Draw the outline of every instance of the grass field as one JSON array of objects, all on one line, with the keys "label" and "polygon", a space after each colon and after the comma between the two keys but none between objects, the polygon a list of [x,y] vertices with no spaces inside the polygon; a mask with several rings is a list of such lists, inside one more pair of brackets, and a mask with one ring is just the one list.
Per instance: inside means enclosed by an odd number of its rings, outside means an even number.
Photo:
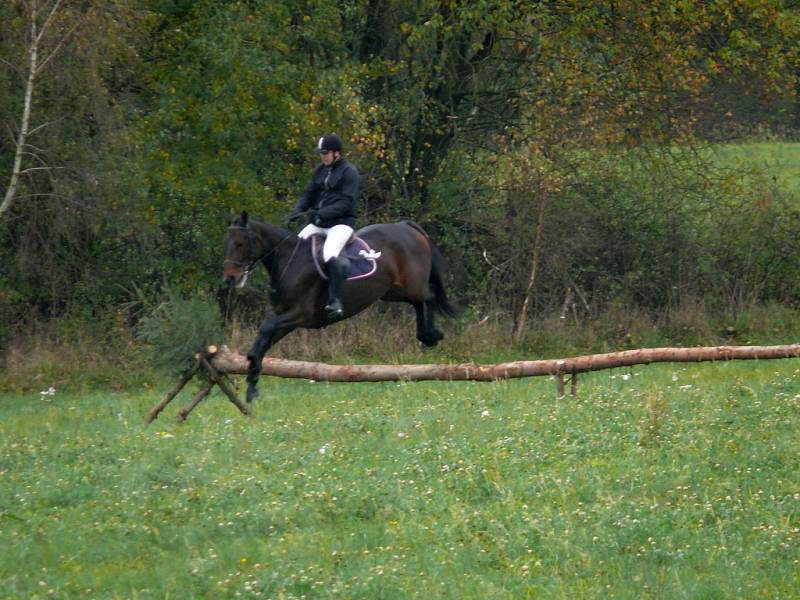
[{"label": "grass field", "polygon": [[734,172],[747,178],[757,173],[764,180],[770,181],[782,189],[792,194],[800,193],[800,143],[778,142],[760,142],[762,143],[724,144],[715,146],[714,151],[720,164],[724,164]]},{"label": "grass field", "polygon": [[445,383],[330,384],[264,379],[253,419],[240,416],[221,394],[208,398],[182,426],[174,422],[175,405],[147,428],[142,419],[169,385],[123,392],[0,394],[0,598],[318,598],[800,598],[800,364],[794,360],[694,365],[662,365],[588,374],[582,378],[578,397],[555,401],[553,381],[541,379],[491,383]]}]

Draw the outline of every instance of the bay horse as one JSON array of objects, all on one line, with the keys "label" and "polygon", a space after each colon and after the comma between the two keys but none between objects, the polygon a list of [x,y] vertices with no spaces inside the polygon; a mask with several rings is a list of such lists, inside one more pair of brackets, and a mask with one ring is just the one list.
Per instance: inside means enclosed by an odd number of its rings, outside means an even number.
[{"label": "bay horse", "polygon": [[[263,263],[270,275],[270,301],[277,315],[262,322],[252,347],[246,356],[249,360],[247,402],[253,401],[258,395],[257,386],[264,356],[270,347],[297,328],[317,329],[331,324],[324,309],[327,298],[327,281],[322,278],[312,255],[312,239],[303,240],[292,232],[248,216],[246,211],[229,220],[224,242],[225,257],[222,277],[228,285],[243,287],[249,274],[259,263]],[[375,270],[371,275],[346,281],[342,291],[344,314],[338,321],[353,316],[379,300],[410,303],[416,310],[417,339],[430,348],[445,337],[434,325],[434,311],[439,311],[454,318],[459,312],[448,300],[443,280],[443,260],[440,252],[426,232],[413,221],[405,220],[397,223],[371,225],[354,232],[381,256],[375,259]]]}]

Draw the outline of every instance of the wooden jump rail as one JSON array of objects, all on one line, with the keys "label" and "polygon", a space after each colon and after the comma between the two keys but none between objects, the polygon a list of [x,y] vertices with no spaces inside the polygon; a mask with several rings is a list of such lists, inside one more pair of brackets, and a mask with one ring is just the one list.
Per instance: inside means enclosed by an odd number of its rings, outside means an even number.
[{"label": "wooden jump rail", "polygon": [[[555,377],[558,397],[565,396],[565,383],[570,382],[572,396],[577,392],[577,377],[579,373],[644,364],[664,362],[695,362],[800,358],[800,344],[772,346],[729,346],[678,348],[650,348],[581,356],[568,358],[510,362],[488,365],[470,363],[452,364],[377,365],[337,365],[265,357],[262,363],[262,375],[333,382],[420,381],[427,380],[466,381],[492,381],[522,377],[551,376]],[[184,376],[159,404],[150,411],[146,421],[151,423],[200,369],[207,371],[210,378],[191,401],[179,412],[178,419],[184,421],[191,411],[217,384],[243,414],[250,415],[249,409],[238,398],[225,376],[247,374],[248,362],[246,357],[225,347],[210,346],[205,353],[197,355],[198,365],[195,371]]]}]

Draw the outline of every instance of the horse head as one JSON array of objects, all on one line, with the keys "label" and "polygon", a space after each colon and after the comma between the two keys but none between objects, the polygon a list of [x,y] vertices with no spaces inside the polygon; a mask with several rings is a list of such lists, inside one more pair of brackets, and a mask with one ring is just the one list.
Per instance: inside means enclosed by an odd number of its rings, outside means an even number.
[{"label": "horse head", "polygon": [[227,219],[228,225],[224,240],[225,256],[223,270],[223,278],[226,283],[240,288],[244,286],[250,273],[263,255],[262,245],[258,237],[250,226],[247,212],[243,211],[238,217]]}]

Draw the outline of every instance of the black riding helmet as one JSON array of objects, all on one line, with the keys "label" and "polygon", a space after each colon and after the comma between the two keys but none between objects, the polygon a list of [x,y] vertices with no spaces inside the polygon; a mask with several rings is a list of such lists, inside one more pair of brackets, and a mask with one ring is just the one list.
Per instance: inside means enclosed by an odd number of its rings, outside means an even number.
[{"label": "black riding helmet", "polygon": [[330,133],[322,136],[318,141],[316,151],[321,154],[330,151],[337,151],[342,152],[343,148],[341,137],[334,133]]}]

